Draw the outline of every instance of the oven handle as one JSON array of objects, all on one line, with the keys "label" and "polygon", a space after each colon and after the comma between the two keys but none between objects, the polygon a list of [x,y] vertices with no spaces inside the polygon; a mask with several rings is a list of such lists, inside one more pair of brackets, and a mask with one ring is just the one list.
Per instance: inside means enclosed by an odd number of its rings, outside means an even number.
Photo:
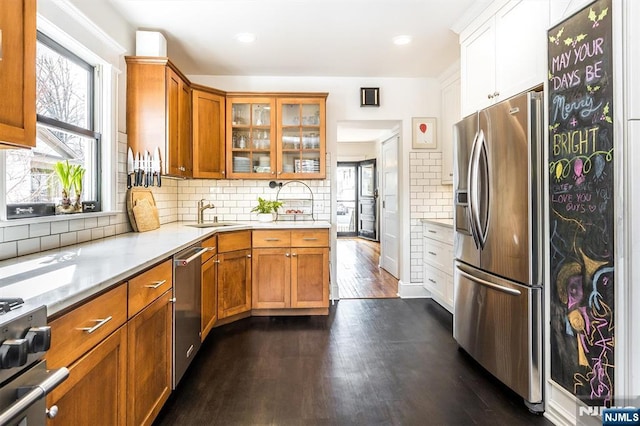
[{"label": "oven handle", "polygon": [[29,391],[0,413],[0,425],[7,424],[22,414],[37,401],[44,397],[54,389],[69,376],[69,370],[63,367],[48,373],[48,377],[35,386]]}]

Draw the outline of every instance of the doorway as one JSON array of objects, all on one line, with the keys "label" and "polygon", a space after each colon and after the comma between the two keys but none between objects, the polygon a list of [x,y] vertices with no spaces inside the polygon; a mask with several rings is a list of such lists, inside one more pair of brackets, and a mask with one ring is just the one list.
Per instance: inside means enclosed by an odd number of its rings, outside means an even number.
[{"label": "doorway", "polygon": [[376,174],[376,159],[357,162],[337,162],[337,204],[336,208],[337,224],[337,237],[359,237],[377,241],[378,237],[378,212],[377,204],[378,192]]}]

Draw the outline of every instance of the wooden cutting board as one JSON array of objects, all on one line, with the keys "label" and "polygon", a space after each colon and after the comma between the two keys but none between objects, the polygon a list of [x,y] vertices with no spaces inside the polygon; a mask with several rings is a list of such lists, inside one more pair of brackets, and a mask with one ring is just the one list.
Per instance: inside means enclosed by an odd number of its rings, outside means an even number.
[{"label": "wooden cutting board", "polygon": [[126,202],[128,215],[132,229],[136,232],[144,232],[159,228],[160,224],[159,215],[154,196],[151,190],[146,188],[130,188],[127,193],[127,198]]}]

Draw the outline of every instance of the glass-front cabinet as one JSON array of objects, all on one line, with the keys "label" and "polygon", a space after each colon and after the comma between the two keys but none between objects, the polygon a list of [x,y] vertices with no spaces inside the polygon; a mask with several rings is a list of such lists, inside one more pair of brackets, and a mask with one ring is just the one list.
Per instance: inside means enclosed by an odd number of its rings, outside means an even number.
[{"label": "glass-front cabinet", "polygon": [[320,179],[325,177],[325,103],[327,94],[323,93],[315,96],[303,97],[252,97],[227,95],[227,172],[229,178],[272,179]]},{"label": "glass-front cabinet", "polygon": [[227,166],[228,176],[234,178],[275,178],[276,174],[275,163],[276,155],[275,126],[275,99],[266,97],[262,98],[227,98]]},{"label": "glass-front cabinet", "polygon": [[325,177],[325,100],[314,98],[283,98],[277,100],[278,128],[277,126],[278,142],[277,160],[278,166],[277,174],[279,178],[291,179],[296,178],[304,179]]}]

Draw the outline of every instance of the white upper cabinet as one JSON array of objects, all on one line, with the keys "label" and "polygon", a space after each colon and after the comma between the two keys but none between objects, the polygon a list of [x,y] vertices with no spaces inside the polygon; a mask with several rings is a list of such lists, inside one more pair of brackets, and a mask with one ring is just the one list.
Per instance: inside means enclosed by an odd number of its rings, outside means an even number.
[{"label": "white upper cabinet", "polygon": [[462,115],[466,116],[493,103],[507,98],[544,82],[546,74],[546,34],[549,23],[549,0],[529,1],[531,0],[508,1],[493,15],[480,25],[474,24],[477,28],[469,34],[462,32],[461,43]]},{"label": "white upper cabinet", "polygon": [[496,63],[495,32],[495,20],[492,18],[461,43],[461,69],[462,113],[466,116],[490,104],[495,91]]},{"label": "white upper cabinet", "polygon": [[460,108],[460,79],[458,74],[449,79],[443,83],[441,99],[441,108],[442,114],[441,121],[442,125],[441,130],[441,142],[442,157],[441,180],[442,184],[453,184],[453,126],[461,119]]}]

